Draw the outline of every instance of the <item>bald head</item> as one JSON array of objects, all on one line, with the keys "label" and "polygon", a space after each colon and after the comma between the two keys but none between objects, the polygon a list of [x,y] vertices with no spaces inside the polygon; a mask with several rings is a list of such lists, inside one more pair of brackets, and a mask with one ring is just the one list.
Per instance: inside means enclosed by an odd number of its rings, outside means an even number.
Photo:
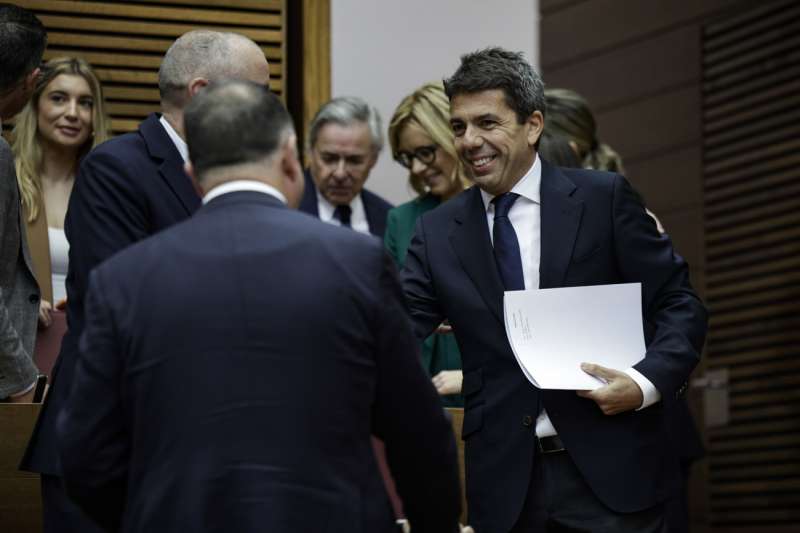
[{"label": "bald head", "polygon": [[223,79],[237,79],[249,81],[266,86],[269,84],[269,68],[265,57],[259,46],[247,37],[233,33],[225,33],[206,30],[196,30],[184,34],[173,43],[164,56],[159,71],[159,85],[162,107],[182,109],[199,89],[211,82]]}]

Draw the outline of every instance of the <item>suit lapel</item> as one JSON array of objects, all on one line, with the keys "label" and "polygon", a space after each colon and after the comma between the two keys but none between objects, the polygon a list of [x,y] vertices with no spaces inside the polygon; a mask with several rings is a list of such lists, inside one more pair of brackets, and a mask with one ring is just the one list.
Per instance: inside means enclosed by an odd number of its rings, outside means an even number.
[{"label": "suit lapel", "polygon": [[174,144],[160,123],[158,114],[151,114],[140,126],[140,132],[147,146],[148,151],[152,158],[159,161],[159,173],[177,197],[189,216],[193,214],[201,204],[200,197],[183,169],[183,160]]},{"label": "suit lapel", "polygon": [[543,162],[541,189],[541,245],[540,268],[540,288],[560,287],[563,283],[575,243],[583,209],[583,203],[571,196],[577,188],[558,168]]},{"label": "suit lapel", "polygon": [[494,258],[486,217],[486,211],[478,188],[474,187],[464,195],[465,197],[464,208],[454,218],[454,224],[450,234],[450,242],[464,270],[475,286],[488,307],[501,323],[503,323],[502,299],[504,290]]}]

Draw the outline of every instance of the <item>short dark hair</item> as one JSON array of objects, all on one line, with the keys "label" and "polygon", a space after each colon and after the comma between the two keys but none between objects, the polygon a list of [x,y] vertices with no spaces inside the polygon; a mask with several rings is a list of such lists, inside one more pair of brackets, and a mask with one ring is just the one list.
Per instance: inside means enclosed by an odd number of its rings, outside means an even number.
[{"label": "short dark hair", "polygon": [[467,94],[498,89],[503,91],[508,106],[515,111],[519,123],[523,123],[537,110],[544,114],[546,107],[544,95],[544,84],[540,76],[524,58],[522,52],[513,52],[497,47],[492,47],[463,55],[459,67],[452,77],[444,80],[445,92],[450,99],[459,94]]},{"label": "short dark hair", "polygon": [[39,19],[33,12],[9,3],[0,3],[0,93],[10,90],[22,79],[40,65],[46,45],[47,37],[46,30]]},{"label": "short dark hair", "polygon": [[258,161],[270,156],[277,150],[285,133],[293,128],[291,119],[281,100],[266,88],[253,82],[238,80],[225,80],[211,84],[192,99],[185,111],[184,124],[190,159],[199,176],[215,167],[234,165]]}]

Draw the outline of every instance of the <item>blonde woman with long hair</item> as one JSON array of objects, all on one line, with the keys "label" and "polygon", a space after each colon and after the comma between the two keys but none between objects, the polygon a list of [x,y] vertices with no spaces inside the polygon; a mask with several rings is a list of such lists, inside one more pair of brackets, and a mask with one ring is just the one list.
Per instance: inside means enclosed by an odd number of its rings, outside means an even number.
[{"label": "blonde woman with long hair", "polygon": [[[463,191],[468,185],[454,146],[454,138],[450,125],[449,101],[440,82],[432,82],[424,85],[403,99],[398,106],[390,122],[388,134],[393,155],[396,161],[409,170],[409,185],[418,194],[416,198],[389,211],[384,243],[400,268],[403,265],[418,217]],[[460,395],[462,379],[461,359],[453,334],[445,324],[439,331],[424,341],[422,348],[423,363],[439,393],[445,406],[463,406],[463,400]]]},{"label": "blonde woman with long hair", "polygon": [[49,325],[52,305],[62,306],[66,298],[64,283],[67,271],[68,244],[64,232],[64,219],[80,159],[95,146],[109,138],[109,120],[105,113],[101,86],[97,77],[87,62],[78,58],[64,57],[51,59],[44,65],[31,100],[18,117],[12,135],[12,144],[26,228],[37,280],[41,288],[40,323],[44,326]]}]

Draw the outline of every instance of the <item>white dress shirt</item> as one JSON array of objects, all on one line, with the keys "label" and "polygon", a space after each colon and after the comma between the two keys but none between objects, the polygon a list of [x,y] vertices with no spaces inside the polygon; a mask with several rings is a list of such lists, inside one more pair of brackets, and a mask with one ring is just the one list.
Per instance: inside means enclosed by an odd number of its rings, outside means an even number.
[{"label": "white dress shirt", "polygon": [[187,143],[183,140],[177,132],[162,115],[159,120],[168,135],[173,142],[180,155],[185,163],[189,161],[188,147]]},{"label": "white dress shirt", "polygon": [[[524,279],[526,290],[539,289],[539,279],[541,244],[541,200],[540,193],[542,166],[537,153],[531,168],[515,185],[510,192],[520,195],[510,209],[508,216],[517,236],[521,256]],[[638,371],[632,368],[623,370],[635,381],[642,391],[644,400],[639,409],[647,407],[660,400],[661,394],[652,383]],[[557,431],[546,413],[543,409],[536,421],[536,434],[540,437],[556,435]],[[495,197],[484,191],[480,190],[485,207],[490,238],[493,243],[494,205],[490,201]]]},{"label": "white dress shirt", "polygon": [[203,196],[202,201],[204,205],[213,199],[228,193],[242,191],[252,191],[264,193],[273,196],[285,204],[288,204],[285,196],[276,188],[263,182],[244,179],[225,182],[215,187],[209,191]]},{"label": "white dress shirt", "polygon": [[[350,224],[352,229],[358,232],[366,234],[370,234],[370,230],[363,202],[360,194],[358,193],[350,203],[351,213],[351,217]],[[334,216],[335,206],[322,196],[318,188],[316,191],[317,196],[319,219],[329,224],[341,226],[341,222]]]}]

